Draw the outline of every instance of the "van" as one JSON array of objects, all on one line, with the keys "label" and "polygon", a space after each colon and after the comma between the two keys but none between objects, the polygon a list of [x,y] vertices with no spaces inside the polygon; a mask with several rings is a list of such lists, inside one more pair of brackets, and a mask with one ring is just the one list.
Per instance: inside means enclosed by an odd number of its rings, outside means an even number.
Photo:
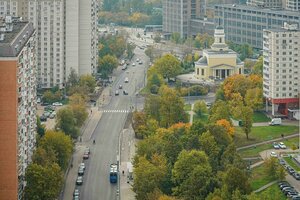
[{"label": "van", "polygon": [[276,125],[281,125],[282,121],[281,118],[274,118],[270,121],[272,122],[269,122],[269,125],[273,126]]}]

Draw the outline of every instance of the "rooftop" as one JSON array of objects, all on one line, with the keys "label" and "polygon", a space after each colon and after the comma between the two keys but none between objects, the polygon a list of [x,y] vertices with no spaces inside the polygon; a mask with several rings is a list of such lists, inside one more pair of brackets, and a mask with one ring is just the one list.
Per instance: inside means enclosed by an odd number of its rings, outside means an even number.
[{"label": "rooftop", "polygon": [[22,49],[23,47],[27,42],[29,38],[30,38],[34,31],[33,25],[31,23],[27,22],[15,21],[10,24],[0,23],[0,35],[2,35],[2,40],[0,40],[0,57],[16,57]]},{"label": "rooftop", "polygon": [[255,11],[260,12],[263,14],[274,14],[286,16],[295,16],[300,17],[300,12],[296,11],[292,11],[281,9],[275,9],[263,8],[252,6],[245,5],[239,4],[222,4],[218,5],[215,5],[215,8],[219,7],[232,8],[234,10],[239,10],[239,9]]}]

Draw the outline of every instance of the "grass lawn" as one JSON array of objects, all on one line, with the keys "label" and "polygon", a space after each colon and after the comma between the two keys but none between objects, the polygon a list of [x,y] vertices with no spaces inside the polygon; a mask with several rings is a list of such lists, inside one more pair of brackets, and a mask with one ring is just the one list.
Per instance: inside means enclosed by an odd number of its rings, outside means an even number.
[{"label": "grass lawn", "polygon": [[262,112],[254,112],[253,117],[253,123],[263,122],[267,122],[271,121],[270,118],[269,118]]},{"label": "grass lawn", "polygon": [[[257,157],[259,156],[259,152],[269,149],[273,148],[272,144],[266,144],[258,146],[255,148],[251,148],[245,149],[238,151],[242,158],[243,157]],[[296,138],[284,139],[283,141],[287,147],[288,148],[292,148],[293,145],[295,145],[297,146],[299,139],[297,136]]]},{"label": "grass lawn", "polygon": [[271,177],[266,174],[265,169],[265,165],[263,164],[259,166],[252,169],[251,175],[250,178],[250,184],[252,189],[255,190],[256,190],[260,188],[265,185],[274,180],[275,179]]},{"label": "grass lawn", "polygon": [[187,111],[191,111],[191,104],[185,104],[184,106],[184,110]]},{"label": "grass lawn", "polygon": [[241,127],[235,127],[235,134],[234,141],[237,147],[253,144],[259,142],[265,141],[281,137],[281,134],[284,134],[285,136],[293,134],[298,132],[299,127],[297,126],[264,126],[260,127],[252,127],[251,132],[249,135],[249,139],[247,141],[246,136]]},{"label": "grass lawn", "polygon": [[300,171],[300,167],[294,162],[292,158],[288,157],[283,157],[286,162],[297,171],[299,172]]},{"label": "grass lawn", "polygon": [[194,114],[193,119],[193,121],[200,120],[205,123],[206,122],[208,121],[208,114],[204,114],[200,117],[197,116],[199,115]]},{"label": "grass lawn", "polygon": [[274,184],[266,189],[267,190],[264,190],[257,194],[260,195],[267,194],[270,199],[276,199],[283,200],[287,200],[287,198],[281,191],[277,184],[276,183]]},{"label": "grass lawn", "polygon": [[150,92],[147,87],[145,87],[138,93],[141,95],[146,95],[150,93]]}]

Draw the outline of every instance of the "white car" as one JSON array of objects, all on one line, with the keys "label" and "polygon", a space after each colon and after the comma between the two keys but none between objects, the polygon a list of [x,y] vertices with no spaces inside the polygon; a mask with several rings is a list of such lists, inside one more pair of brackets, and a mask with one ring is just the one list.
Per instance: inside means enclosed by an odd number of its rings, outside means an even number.
[{"label": "white car", "polygon": [[139,58],[138,59],[137,57],[136,62],[139,62]]},{"label": "white car", "polygon": [[281,142],[278,144],[281,149],[286,149],[287,148],[286,145],[282,142]]},{"label": "white car", "polygon": [[56,106],[62,106],[63,104],[59,102],[55,102],[51,105]]},{"label": "white car", "polygon": [[83,183],[83,177],[82,176],[78,176],[76,182],[77,185],[82,185]]},{"label": "white car", "polygon": [[128,77],[126,77],[124,81],[126,83],[130,82],[129,81]]},{"label": "white car", "polygon": [[271,152],[270,156],[273,157],[278,157],[276,153],[275,152]]},{"label": "white car", "polygon": [[81,168],[85,170],[85,163],[81,162],[83,163],[80,163],[79,168]]},{"label": "white car", "polygon": [[132,62],[132,66],[135,66],[137,64],[133,63]]}]

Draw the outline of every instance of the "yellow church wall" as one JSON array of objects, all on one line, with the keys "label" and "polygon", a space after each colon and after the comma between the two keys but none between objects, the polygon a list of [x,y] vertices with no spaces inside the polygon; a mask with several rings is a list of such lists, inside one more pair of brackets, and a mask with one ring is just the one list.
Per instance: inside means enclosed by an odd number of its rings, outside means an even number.
[{"label": "yellow church wall", "polygon": [[218,65],[223,64],[231,65],[232,66],[236,66],[236,58],[232,57],[226,58],[227,57],[215,58],[210,58],[212,57],[208,58],[208,65],[209,67]]}]

